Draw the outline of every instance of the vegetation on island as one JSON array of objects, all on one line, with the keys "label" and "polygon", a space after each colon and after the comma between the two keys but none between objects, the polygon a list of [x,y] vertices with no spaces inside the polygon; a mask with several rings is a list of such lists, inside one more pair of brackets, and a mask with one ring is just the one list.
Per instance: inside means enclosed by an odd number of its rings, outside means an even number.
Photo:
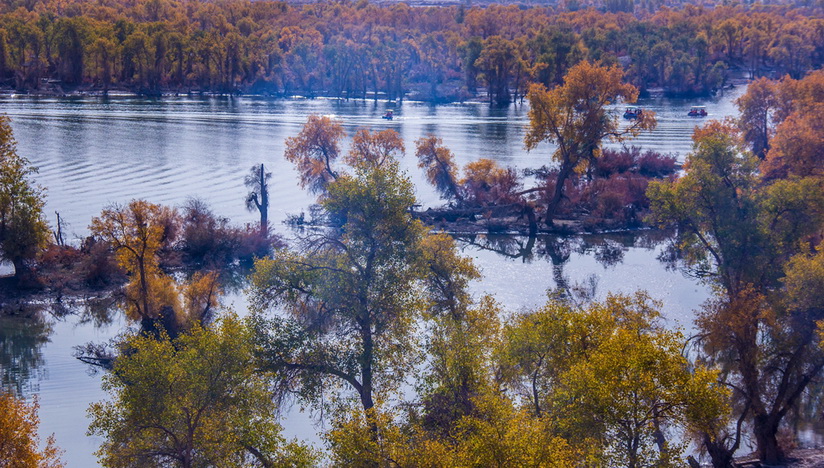
[{"label": "vegetation on island", "polygon": [[[742,117],[695,128],[692,150],[679,173],[672,158],[631,148],[604,149],[604,139],[622,139],[655,126],[653,113],[620,127],[610,105],[618,99],[635,100],[639,89],[625,82],[620,68],[582,60],[552,89],[535,83],[525,95],[532,105],[526,146],[552,140],[558,147],[527,189],[523,174],[483,159],[459,169],[450,150],[434,135],[414,142],[419,167],[450,206],[439,213],[473,216],[488,227],[498,212],[517,213],[529,226],[533,243],[538,224],[593,220],[595,210],[674,230],[664,259],[712,286],[713,296],[697,313],[694,337],[664,325],[659,304],[643,292],[596,297],[561,283],[536,310],[512,311],[489,295],[471,291],[480,273],[452,236],[425,223],[436,215],[417,211],[413,184],[397,163],[407,147],[395,131],[358,130],[346,155],[340,150],[346,134],[340,122],[325,116],[309,116],[301,132],[287,140],[284,157],[296,166],[302,187],[318,197],[315,224],[298,230],[288,244],[269,231],[266,164],[254,165],[244,181],[250,192],[237,198],[260,215],[260,225],[235,228],[195,199],[176,209],[141,200],[107,207],[91,221],[91,235],[80,248],[48,242],[41,192],[30,178],[35,171],[16,153],[7,120],[0,121],[0,148],[14,184],[2,187],[27,215],[7,226],[44,233],[28,237],[21,259],[32,284],[66,293],[79,283],[115,286],[118,306],[135,325],[107,345],[91,343],[78,350],[78,357],[107,371],[103,382],[112,399],[92,405],[90,433],[105,438],[98,455],[104,466],[362,466],[366,467],[595,466],[698,466],[690,443],[716,468],[731,468],[746,438],[754,442],[758,459],[773,466],[788,459],[785,432],[793,415],[814,412],[820,403],[816,389],[824,368],[824,160],[821,156],[824,72],[755,82],[738,101]],[[278,411],[294,403],[311,408],[326,421],[324,454],[281,436]],[[219,300],[229,264],[250,261],[249,314],[243,319],[221,308]],[[30,448],[35,409],[4,395],[0,399],[23,417],[0,417],[0,435],[23,420]],[[52,466],[57,453],[51,443],[29,466]],[[636,208],[609,194],[621,189],[633,195]]]},{"label": "vegetation on island", "polygon": [[541,84],[550,89],[561,83],[569,70],[583,60],[624,67],[628,81],[642,91],[657,89],[677,95],[706,95],[727,85],[734,74],[789,76],[798,79],[824,61],[821,5],[799,1],[798,6],[757,4],[698,6],[685,1],[670,9],[658,1],[592,1],[570,0],[551,6],[494,5],[485,6],[411,6],[405,3],[371,4],[367,1],[296,4],[278,1],[206,1],[154,0],[89,2],[82,0],[9,0],[0,5],[0,83],[17,91],[60,94],[74,90],[105,93],[115,89],[153,95],[164,93],[246,93],[402,100],[408,98],[433,102],[456,101],[482,97],[497,105],[525,99],[531,84]]}]

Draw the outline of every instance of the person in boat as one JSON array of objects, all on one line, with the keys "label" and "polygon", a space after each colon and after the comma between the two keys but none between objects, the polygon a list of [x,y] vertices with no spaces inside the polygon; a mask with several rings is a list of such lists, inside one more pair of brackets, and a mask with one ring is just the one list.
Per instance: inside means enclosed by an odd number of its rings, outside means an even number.
[{"label": "person in boat", "polygon": [[383,119],[392,120],[393,118],[393,112],[392,110],[388,110],[382,117]]},{"label": "person in boat", "polygon": [[629,107],[625,109],[624,118],[631,119],[636,119],[641,117],[643,112],[641,108],[639,107]]},{"label": "person in boat", "polygon": [[704,117],[708,115],[704,106],[692,106],[689,112],[688,113],[689,116],[698,117]]}]

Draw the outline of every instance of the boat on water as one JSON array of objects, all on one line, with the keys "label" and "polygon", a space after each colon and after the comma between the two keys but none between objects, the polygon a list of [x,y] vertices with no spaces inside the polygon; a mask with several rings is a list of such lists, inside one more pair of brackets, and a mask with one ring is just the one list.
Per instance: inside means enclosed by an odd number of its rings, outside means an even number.
[{"label": "boat on water", "polygon": [[636,119],[642,116],[643,112],[642,108],[638,107],[627,107],[623,115],[624,119]]},{"label": "boat on water", "polygon": [[707,115],[706,107],[704,106],[692,106],[689,112],[688,111],[688,116],[695,117],[706,117]]},{"label": "boat on water", "polygon": [[393,112],[392,110],[388,110],[382,117],[382,119],[391,120],[393,119]]}]

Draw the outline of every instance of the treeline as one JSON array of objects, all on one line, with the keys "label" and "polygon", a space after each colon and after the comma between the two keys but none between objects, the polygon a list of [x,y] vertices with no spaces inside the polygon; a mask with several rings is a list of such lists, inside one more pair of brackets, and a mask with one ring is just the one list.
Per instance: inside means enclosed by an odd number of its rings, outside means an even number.
[{"label": "treeline", "polygon": [[733,70],[800,78],[806,71],[820,67],[824,59],[824,24],[819,9],[782,6],[684,7],[678,11],[651,5],[633,7],[632,2],[606,2],[605,11],[493,5],[485,8],[445,7],[413,8],[405,4],[376,5],[363,1],[291,5],[284,2],[232,0],[223,2],[159,0],[85,2],[78,0],[32,0],[5,2],[0,8],[0,82],[21,91],[60,92],[73,89],[106,91],[114,88],[145,93],[178,92],[258,93],[285,96],[293,95],[401,99],[408,97],[436,102],[477,97],[481,88],[492,102],[503,104],[523,97],[529,84],[558,85],[569,68],[583,60],[622,65],[629,81],[641,89],[660,88],[671,94],[706,94],[723,86]]}]

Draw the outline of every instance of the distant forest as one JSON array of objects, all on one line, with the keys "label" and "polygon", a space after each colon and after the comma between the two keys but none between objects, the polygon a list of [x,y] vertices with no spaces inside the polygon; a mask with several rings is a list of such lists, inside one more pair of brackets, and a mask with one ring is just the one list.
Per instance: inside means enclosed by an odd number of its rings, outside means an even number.
[{"label": "distant forest", "polygon": [[409,98],[436,102],[483,98],[502,105],[523,98],[529,83],[559,84],[569,68],[583,60],[622,65],[627,80],[644,91],[658,88],[671,95],[706,95],[724,86],[733,72],[801,78],[808,70],[820,68],[824,60],[824,17],[821,5],[665,6],[659,1],[608,0],[594,6],[575,1],[552,7],[526,7],[515,5],[415,7],[402,3],[372,4],[365,0],[300,4],[270,1],[227,0],[215,1],[139,0],[11,0],[0,5],[0,86],[23,92],[53,93],[122,90],[148,94],[201,92],[400,99]]}]

